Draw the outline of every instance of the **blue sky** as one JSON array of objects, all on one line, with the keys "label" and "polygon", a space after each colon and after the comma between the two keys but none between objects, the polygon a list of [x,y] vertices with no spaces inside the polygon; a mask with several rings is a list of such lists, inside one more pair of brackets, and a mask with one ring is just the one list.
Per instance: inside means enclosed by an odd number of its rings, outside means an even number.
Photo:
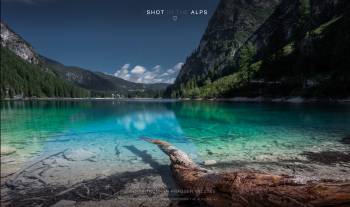
[{"label": "blue sky", "polygon": [[[186,58],[196,48],[212,14],[215,10],[219,0],[1,0],[1,19],[26,40],[41,54],[67,65],[77,66],[87,69],[109,73],[128,80],[147,83],[158,82],[169,82],[173,81]],[[183,13],[193,10],[207,10],[207,15],[202,14],[192,15]],[[163,15],[147,15],[147,10],[157,10],[165,10]]]}]

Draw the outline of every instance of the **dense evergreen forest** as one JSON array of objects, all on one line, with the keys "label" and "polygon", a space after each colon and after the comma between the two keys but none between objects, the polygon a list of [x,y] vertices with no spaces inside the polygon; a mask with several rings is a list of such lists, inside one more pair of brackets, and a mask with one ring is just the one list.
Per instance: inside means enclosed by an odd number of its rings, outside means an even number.
[{"label": "dense evergreen forest", "polygon": [[27,62],[19,57],[9,50],[5,48],[1,47],[1,98],[6,98],[39,97],[87,97],[91,95],[88,91],[75,86],[57,77],[55,73],[48,68],[44,68],[39,65],[32,64]]}]

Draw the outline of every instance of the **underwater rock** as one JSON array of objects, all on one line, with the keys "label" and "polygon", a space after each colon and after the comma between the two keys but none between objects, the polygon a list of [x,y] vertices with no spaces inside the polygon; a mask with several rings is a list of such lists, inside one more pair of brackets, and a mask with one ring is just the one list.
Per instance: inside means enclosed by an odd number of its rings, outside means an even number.
[{"label": "underwater rock", "polygon": [[302,155],[306,156],[308,160],[324,164],[329,165],[335,164],[341,162],[350,162],[350,153],[341,152],[337,151],[322,151],[320,152],[303,152]]},{"label": "underwater rock", "polygon": [[121,153],[120,148],[120,143],[117,143],[114,149],[115,149],[115,154],[118,158],[119,157]]},{"label": "underwater rock", "polygon": [[14,153],[18,150],[17,149],[9,146],[3,145],[5,146],[1,146],[1,153],[2,157],[4,155],[9,155]]},{"label": "underwater rock", "polygon": [[69,151],[64,153],[64,158],[71,161],[78,161],[89,160],[95,157],[96,155],[96,154],[90,151],[83,149],[75,149],[77,150]]},{"label": "underwater rock", "polygon": [[60,200],[60,201],[50,207],[74,207],[76,203],[76,201],[66,200]]},{"label": "underwater rock", "polygon": [[144,138],[145,141],[155,144],[170,158],[171,164],[171,169],[174,177],[179,186],[189,192],[189,195],[209,206],[221,207],[228,206],[236,206],[240,207],[247,206],[333,206],[344,206],[350,203],[350,182],[330,181],[332,180],[322,181],[309,181],[305,183],[300,183],[291,176],[283,175],[275,175],[245,170],[230,172],[213,172],[199,166],[184,152],[178,149],[166,142],[154,139]]},{"label": "underwater rock", "polygon": [[253,160],[264,161],[273,161],[274,159],[273,155],[271,154],[265,154],[261,155],[257,155],[257,156],[253,158]]},{"label": "underwater rock", "polygon": [[217,163],[215,160],[206,160],[202,163],[207,166],[209,165],[213,165]]},{"label": "underwater rock", "polygon": [[211,150],[207,149],[207,154],[209,155],[213,155],[214,154]]}]

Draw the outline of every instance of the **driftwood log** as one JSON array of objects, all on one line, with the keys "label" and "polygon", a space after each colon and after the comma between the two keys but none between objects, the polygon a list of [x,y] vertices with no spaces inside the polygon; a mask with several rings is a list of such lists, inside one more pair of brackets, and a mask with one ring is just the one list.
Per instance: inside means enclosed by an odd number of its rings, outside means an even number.
[{"label": "driftwood log", "polygon": [[180,187],[186,190],[194,199],[199,200],[209,206],[221,207],[232,206],[285,206],[289,207],[300,206],[350,206],[350,182],[324,181],[311,181],[304,183],[297,182],[291,176],[281,175],[274,175],[263,173],[247,171],[243,171],[220,173],[214,173],[199,166],[185,153],[166,142],[154,139],[144,138],[144,140],[157,145],[164,153],[168,155],[171,161],[171,170],[176,181]]}]

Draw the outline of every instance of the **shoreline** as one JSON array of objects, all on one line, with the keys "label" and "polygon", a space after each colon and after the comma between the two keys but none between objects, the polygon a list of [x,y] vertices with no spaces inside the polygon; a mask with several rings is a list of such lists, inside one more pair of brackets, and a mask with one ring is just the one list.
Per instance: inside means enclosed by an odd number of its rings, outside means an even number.
[{"label": "shoreline", "polygon": [[[89,206],[93,207],[102,206],[139,206],[143,203],[149,206],[167,206],[171,204],[177,204],[179,200],[186,201],[192,201],[190,200],[194,197],[180,192],[188,189],[183,186],[178,185],[172,174],[171,169],[169,165],[162,165],[139,169],[134,171],[116,172],[112,172],[109,174],[97,174],[91,177],[85,177],[81,180],[76,180],[69,183],[62,183],[52,179],[57,176],[50,176],[45,170],[57,170],[63,173],[68,169],[66,165],[69,162],[79,162],[66,160],[62,165],[53,166],[53,163],[66,158],[57,153],[45,159],[42,159],[19,176],[18,179],[13,179],[15,174],[8,177],[1,189],[4,193],[4,206],[19,205],[30,205],[31,200],[39,198],[44,200],[37,200],[45,206],[49,206],[69,202],[73,203],[77,206]],[[253,168],[246,166],[241,166],[238,162],[219,163],[215,165],[206,165],[196,162],[199,166],[207,169],[211,172],[222,173],[226,173],[239,171],[244,172],[254,169],[258,172],[262,172],[270,174],[283,175],[288,174],[294,176],[294,181],[300,184],[304,184],[308,182],[318,182],[329,178],[321,177],[315,173],[320,171],[311,171],[307,165],[297,161],[291,161],[288,163],[282,163],[276,164],[281,171]],[[350,181],[347,179],[340,179],[337,175],[336,183]],[[333,168],[335,166],[329,165],[325,170]],[[20,188],[22,190],[14,190],[10,187]],[[143,159],[146,163],[149,159]],[[190,202],[186,206],[192,206]],[[283,169],[279,167],[286,165]],[[314,162],[313,166],[318,164]],[[31,183],[31,185],[22,185]],[[109,186],[107,190],[105,186]],[[43,168],[44,165],[48,168]],[[21,180],[21,182],[16,181]],[[220,194],[215,195],[220,196]]]},{"label": "shoreline", "polygon": [[299,96],[293,97],[279,97],[275,98],[258,96],[260,97],[243,97],[221,98],[214,98],[210,99],[200,98],[178,98],[174,99],[170,98],[117,98],[119,99],[113,98],[91,98],[93,97],[85,98],[66,98],[62,97],[48,98],[50,97],[44,98],[25,98],[17,99],[5,98],[0,100],[1,101],[48,101],[64,100],[69,101],[83,101],[87,100],[94,101],[163,101],[168,101],[172,102],[181,101],[222,101],[242,103],[292,103],[296,104],[307,103],[350,103],[350,97],[342,99],[324,98],[304,98]]},{"label": "shoreline", "polygon": [[273,98],[263,97],[259,96],[261,97],[256,97],[252,98],[248,97],[238,97],[223,99],[215,99],[218,100],[228,101],[237,102],[259,102],[278,103],[297,103],[295,104],[302,103],[350,103],[350,97],[348,98],[342,99],[322,98],[304,98],[299,96],[295,97],[287,97]]}]

